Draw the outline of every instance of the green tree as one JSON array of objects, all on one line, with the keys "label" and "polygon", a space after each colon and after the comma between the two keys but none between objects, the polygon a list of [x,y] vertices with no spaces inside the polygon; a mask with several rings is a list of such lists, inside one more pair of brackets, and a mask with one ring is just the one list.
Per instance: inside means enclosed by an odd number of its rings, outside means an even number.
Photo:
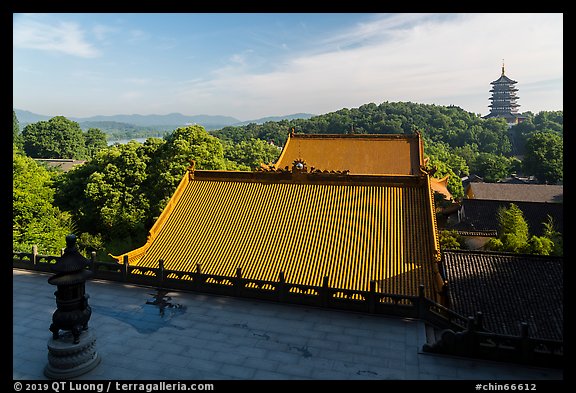
[{"label": "green tree", "polygon": [[486,248],[499,251],[504,251],[517,253],[529,251],[528,240],[529,242],[529,228],[522,211],[517,205],[511,202],[508,208],[503,207],[499,209],[497,215],[499,226],[498,237],[497,241],[492,240],[487,243]]},{"label": "green tree", "polygon": [[154,142],[154,146],[148,143],[150,157],[147,172],[148,176],[144,186],[149,191],[150,207],[153,217],[158,217],[175,190],[191,160],[195,160],[195,169],[209,169],[213,170],[236,169],[236,165],[228,161],[224,156],[224,147],[219,139],[211,135],[201,126],[196,125],[176,129],[176,130],[164,137],[163,143]]},{"label": "green tree", "polygon": [[542,223],[544,227],[543,233],[543,237],[548,238],[553,244],[552,249],[550,255],[563,256],[563,234],[557,231],[555,223],[552,216],[548,215],[546,221]]},{"label": "green tree", "polygon": [[190,163],[190,159],[196,160],[196,169],[228,169],[229,162],[224,158],[222,143],[217,138],[210,136],[201,126],[192,126],[177,129],[163,139],[149,137],[144,144],[135,141],[101,150],[88,162],[64,174],[59,180],[55,199],[59,207],[72,213],[78,224],[81,239],[86,243],[86,247],[98,248],[100,243],[104,242],[110,253],[118,254],[142,245],[149,230],[164,208],[172,195]]},{"label": "green tree", "polygon": [[59,255],[60,251],[65,245],[65,236],[74,231],[70,215],[62,211],[53,205],[54,191],[52,187],[52,174],[33,160],[17,152],[13,152],[13,194],[12,203],[13,225],[13,250],[23,252],[31,252],[32,246],[37,244],[39,253],[47,255]]},{"label": "green tree", "polygon": [[249,141],[242,141],[237,144],[233,144],[229,143],[225,145],[225,157],[230,160],[242,165],[246,166],[253,170],[257,169],[262,163],[267,164],[275,162],[278,158],[281,151],[277,146],[268,143],[260,139],[251,138]]},{"label": "green tree", "polygon": [[123,239],[142,236],[145,231],[143,224],[148,213],[149,204],[142,186],[146,178],[146,164],[140,154],[139,148],[141,144],[133,141],[126,144],[115,146],[109,149],[100,151],[92,160],[81,166],[75,168],[62,176],[62,180],[58,184],[58,191],[56,195],[56,203],[62,208],[73,213],[81,232],[87,232],[95,235],[100,233],[108,240],[115,238]]},{"label": "green tree", "polygon": [[449,175],[447,188],[454,198],[461,198],[464,194],[461,178],[469,174],[469,169],[465,161],[461,156],[454,154],[446,142],[435,142],[425,140],[425,153],[429,158],[427,166],[429,170],[434,169],[434,178],[440,178]]},{"label": "green tree", "polygon": [[92,252],[96,252],[96,257],[100,260],[107,254],[105,248],[105,243],[102,235],[100,234],[93,235],[87,232],[82,232],[78,238],[78,242],[77,244],[80,251],[89,257]]},{"label": "green tree", "polygon": [[562,136],[563,132],[563,111],[542,111],[535,115],[533,121],[535,126],[539,131],[543,131],[548,130],[556,133]]},{"label": "green tree", "polygon": [[41,121],[27,125],[22,132],[24,150],[28,156],[36,158],[58,158],[81,159],[86,158],[86,150],[85,146],[84,135],[78,123],[69,120],[62,116],[58,116],[46,121]]},{"label": "green tree", "polygon": [[425,154],[438,160],[443,162],[450,167],[457,177],[461,177],[469,175],[469,168],[464,158],[453,151],[447,143],[443,142],[434,142],[425,140]]},{"label": "green tree", "polygon": [[555,184],[563,182],[563,138],[559,134],[552,132],[536,132],[527,139],[526,146],[526,153],[523,162],[524,170],[526,174],[533,175],[542,183]]},{"label": "green tree", "polygon": [[187,165],[189,159],[195,159],[197,169],[226,169],[226,162],[224,158],[224,150],[221,142],[215,137],[209,134],[202,126],[195,125],[176,129],[175,131],[165,137],[166,143],[163,147],[166,156],[179,163]]},{"label": "green tree", "polygon": [[510,128],[510,138],[514,147],[514,155],[525,156],[526,154],[526,143],[530,137],[539,132],[548,132],[563,136],[563,111],[542,111],[535,115],[530,112],[524,112],[522,115],[526,117],[522,122]]},{"label": "green tree", "polygon": [[13,146],[16,148],[22,148],[22,137],[20,131],[19,120],[18,122],[17,116],[14,110],[13,111]]},{"label": "green tree", "polygon": [[351,109],[344,108],[340,110],[306,119],[284,120],[280,122],[270,122],[260,125],[254,124],[238,127],[226,127],[221,130],[216,130],[211,133],[219,138],[232,140],[236,143],[254,138],[272,141],[279,146],[284,144],[288,133],[293,129],[297,132],[308,133],[339,133],[343,134],[352,132],[372,134],[377,133],[411,133],[415,130],[423,130],[423,136],[432,141],[446,143],[451,147],[474,145],[476,151],[507,155],[512,148],[508,136],[508,125],[501,119],[483,119],[479,116],[454,106],[447,107],[406,102],[385,102],[378,105],[370,103]]},{"label": "green tree", "polygon": [[529,240],[526,248],[529,253],[537,255],[552,255],[554,248],[554,242],[548,238],[543,236],[540,237],[536,236],[532,236]]},{"label": "green tree", "polygon": [[491,118],[486,120],[485,119],[481,131],[478,135],[478,141],[479,151],[499,155],[508,155],[511,153],[512,147],[509,137],[508,126],[504,118]]},{"label": "green tree", "polygon": [[506,178],[510,173],[512,166],[510,161],[506,156],[480,152],[472,164],[471,168],[471,172],[483,177],[486,182],[496,182],[501,179]]},{"label": "green tree", "polygon": [[456,230],[441,230],[439,233],[439,241],[441,250],[452,249],[466,249],[465,241],[463,236],[459,235]]},{"label": "green tree", "polygon": [[453,154],[462,158],[466,164],[468,169],[468,174],[470,174],[471,169],[478,155],[478,146],[474,143],[463,146],[459,146],[452,148]]},{"label": "green tree", "polygon": [[97,152],[103,149],[107,148],[107,138],[106,134],[97,128],[91,128],[86,131],[84,137],[87,157],[94,157]]}]

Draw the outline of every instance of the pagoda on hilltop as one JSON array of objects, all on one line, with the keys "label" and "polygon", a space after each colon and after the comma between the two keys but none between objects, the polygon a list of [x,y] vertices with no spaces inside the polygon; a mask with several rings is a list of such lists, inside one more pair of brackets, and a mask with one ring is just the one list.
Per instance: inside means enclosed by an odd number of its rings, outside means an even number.
[{"label": "pagoda on hilltop", "polygon": [[514,85],[518,82],[511,79],[505,75],[505,68],[503,62],[501,77],[491,83],[493,87],[490,91],[492,95],[490,99],[493,102],[488,106],[491,108],[489,114],[483,117],[484,119],[493,118],[505,118],[509,125],[511,126],[519,123],[526,118],[518,114],[518,108],[520,105],[516,102],[518,99],[517,93],[518,89]]}]

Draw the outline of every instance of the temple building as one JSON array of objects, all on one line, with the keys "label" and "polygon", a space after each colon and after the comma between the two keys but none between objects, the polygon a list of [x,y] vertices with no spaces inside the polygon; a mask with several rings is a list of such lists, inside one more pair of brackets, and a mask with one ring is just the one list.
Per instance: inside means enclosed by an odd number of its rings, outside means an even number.
[{"label": "temple building", "polygon": [[[419,161],[420,157],[424,157],[423,145],[404,135],[396,134],[387,134],[383,135],[373,134],[337,135],[315,134],[295,134],[291,133],[279,158],[274,166],[278,168],[285,168],[290,166],[292,162],[302,156],[308,157],[310,168],[329,168],[333,170],[346,170],[351,174],[369,175],[418,174],[421,166],[427,164],[428,158],[424,158],[422,162]],[[446,200],[452,200],[452,196],[448,189],[448,175],[440,179],[429,176],[432,191],[440,193]],[[261,165],[265,168],[270,168],[266,165]]]},{"label": "temple building", "polygon": [[516,101],[520,98],[516,95],[518,90],[514,85],[518,82],[511,79],[505,75],[505,68],[503,63],[501,77],[490,83],[494,87],[489,91],[493,94],[490,99],[493,102],[488,106],[491,108],[489,114],[483,117],[484,119],[493,118],[505,118],[510,127],[524,120],[524,117],[518,113],[518,108],[520,105]]},{"label": "temple building", "polygon": [[445,284],[440,272],[440,253],[431,179],[424,169],[423,144],[420,133],[410,135],[290,135],[277,162],[253,172],[200,170],[190,166],[163,212],[150,231],[147,241],[142,247],[115,258],[121,263],[126,260],[129,265],[156,268],[161,260],[165,269],[186,272],[197,272],[233,278],[238,276],[263,282],[284,282],[306,286],[328,285],[333,288],[365,291],[374,286],[378,292],[405,295],[418,295],[419,285],[424,285],[426,297],[442,303]]}]

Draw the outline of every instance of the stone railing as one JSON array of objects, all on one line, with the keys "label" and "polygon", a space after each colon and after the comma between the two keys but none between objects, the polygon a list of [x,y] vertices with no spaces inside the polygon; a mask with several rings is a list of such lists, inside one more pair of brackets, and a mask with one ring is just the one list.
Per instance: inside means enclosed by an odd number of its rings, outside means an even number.
[{"label": "stone railing", "polygon": [[[563,341],[537,339],[527,336],[527,329],[518,336],[511,336],[492,333],[483,328],[479,312],[475,318],[462,316],[425,296],[424,286],[420,284],[418,296],[376,292],[376,283],[372,280],[369,291],[335,288],[328,286],[329,278],[325,277],[321,286],[306,285],[286,282],[283,272],[279,272],[278,281],[255,280],[242,277],[242,272],[239,267],[233,277],[202,273],[200,264],[193,272],[188,272],[165,269],[163,261],[159,260],[158,267],[131,266],[126,255],[122,263],[96,261],[92,252],[89,269],[93,271],[93,279],[102,279],[173,290],[190,291],[249,298],[375,314],[388,315],[425,320],[440,331],[441,338],[437,342],[423,345],[424,351],[540,365],[550,367],[560,367],[563,363]],[[13,252],[13,267],[50,273],[50,267],[61,257],[40,255],[33,253]]]}]

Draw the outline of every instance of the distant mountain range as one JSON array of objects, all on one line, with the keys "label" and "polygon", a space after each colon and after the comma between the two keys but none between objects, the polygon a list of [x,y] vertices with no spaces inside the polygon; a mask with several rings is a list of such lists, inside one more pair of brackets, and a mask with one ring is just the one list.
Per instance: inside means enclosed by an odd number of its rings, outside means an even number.
[{"label": "distant mountain range", "polygon": [[[92,127],[98,127],[98,122],[111,122],[122,123],[139,127],[160,127],[164,129],[172,127],[176,128],[187,125],[196,124],[200,125],[209,130],[217,129],[229,126],[239,126],[252,123],[261,124],[270,121],[276,121],[296,119],[307,119],[316,115],[305,113],[300,113],[281,116],[274,116],[246,121],[241,121],[233,117],[217,115],[185,115],[178,113],[172,113],[164,115],[141,115],[137,114],[127,115],[122,114],[108,116],[100,115],[82,118],[78,117],[66,117],[70,120],[78,122],[83,129],[83,123],[87,123]],[[48,120],[55,116],[43,115],[20,109],[14,109],[21,128],[28,124]]]}]

